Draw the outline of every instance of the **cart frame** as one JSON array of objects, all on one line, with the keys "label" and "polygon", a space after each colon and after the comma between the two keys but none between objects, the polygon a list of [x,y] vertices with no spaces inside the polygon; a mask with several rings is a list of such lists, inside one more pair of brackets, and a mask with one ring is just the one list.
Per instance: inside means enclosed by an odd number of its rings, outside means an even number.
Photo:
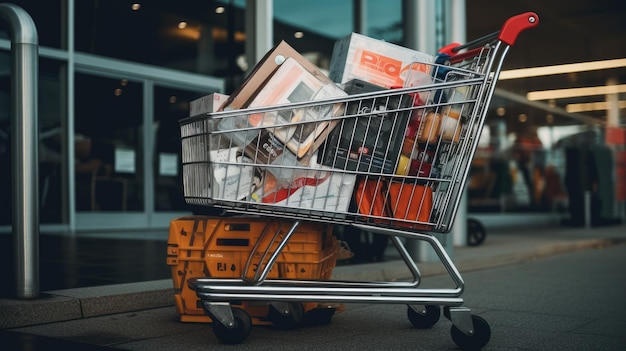
[{"label": "cart frame", "polygon": [[[463,305],[464,280],[434,233],[447,233],[451,230],[495,87],[505,57],[520,32],[538,25],[538,15],[529,12],[512,17],[505,22],[501,30],[463,45],[456,43],[443,47],[432,66],[434,80],[432,84],[362,93],[348,96],[192,116],[181,121],[185,199],[190,204],[220,207],[229,212],[264,215],[293,219],[293,225],[280,239],[275,235],[276,250],[263,252],[261,262],[253,277],[244,276],[230,279],[194,278],[188,281],[189,287],[195,290],[205,311],[216,324],[215,333],[223,342],[241,343],[250,333],[250,324],[243,312],[232,308],[230,302],[243,300],[266,301],[285,318],[293,318],[293,305],[303,301],[408,304],[409,319],[416,327],[427,328],[435,324],[440,316],[439,306],[443,306],[444,314],[452,323],[452,338],[460,348],[479,348],[487,344],[491,334],[489,324]],[[241,164],[232,160],[217,160],[206,151],[198,152],[198,143],[206,149],[207,144],[215,144],[214,139],[232,138],[235,133],[257,132],[259,127],[249,125],[220,130],[215,125],[241,116],[262,115],[326,106],[344,106],[344,113],[326,117],[326,121],[336,121],[342,125],[347,119],[362,116],[346,112],[349,103],[383,100],[388,102],[395,98],[429,96],[428,101],[418,106],[414,101],[410,105],[397,104],[386,111],[409,114],[413,111],[433,109],[439,113],[458,105],[466,109],[453,128],[453,142],[442,142],[441,137],[431,142],[441,167],[437,174],[431,171],[425,175],[389,173],[384,170],[385,165],[373,170],[371,161],[366,171],[345,166],[327,172],[340,178],[359,177],[379,182],[395,181],[402,185],[400,192],[405,192],[404,185],[434,188],[431,205],[428,201],[427,217],[392,216],[388,213],[380,214],[357,203],[359,210],[311,205],[266,203],[251,200],[252,191],[244,189],[248,196],[241,197],[239,187],[232,196],[212,190],[200,189],[199,182],[209,182],[214,176],[214,166],[242,168]],[[350,225],[366,231],[389,236],[413,276],[411,281],[393,282],[267,279],[267,275],[302,220],[309,220]],[[420,288],[421,276],[418,266],[405,247],[402,239],[413,239],[425,242],[432,247],[454,284],[453,288]],[[265,164],[253,157],[249,164],[279,172],[312,171],[308,167],[295,164]],[[275,132],[281,128],[295,128],[308,122],[274,123],[271,130]],[[408,206],[426,207],[423,194],[420,200],[411,195]],[[394,202],[385,200],[384,207],[398,209],[403,199],[397,198]],[[465,92],[461,99],[449,100],[444,97],[461,89]]]}]

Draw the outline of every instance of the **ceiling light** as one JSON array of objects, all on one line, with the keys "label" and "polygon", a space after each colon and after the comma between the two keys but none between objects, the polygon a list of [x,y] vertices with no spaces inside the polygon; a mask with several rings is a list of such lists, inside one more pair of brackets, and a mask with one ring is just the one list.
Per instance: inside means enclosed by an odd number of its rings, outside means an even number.
[{"label": "ceiling light", "polygon": [[[610,108],[610,104],[607,102],[594,102],[590,103],[567,104],[565,108],[567,112],[573,113],[580,112],[590,111],[607,110]],[[626,108],[626,101],[623,100],[618,102],[618,109],[622,109]]]},{"label": "ceiling light", "polygon": [[298,31],[294,33],[294,37],[298,39],[302,38],[304,35],[304,33],[300,31]]},{"label": "ceiling light", "polygon": [[522,78],[569,73],[607,69],[615,68],[626,67],[626,58],[622,58],[620,59],[615,59],[599,61],[595,61],[567,64],[529,68],[517,69],[503,71],[500,73],[499,80],[515,79]]},{"label": "ceiling light", "polygon": [[133,11],[137,11],[141,8],[141,4],[137,3],[133,3],[131,6],[131,8]]},{"label": "ceiling light", "polygon": [[183,21],[182,21],[178,23],[178,27],[179,29],[183,29],[187,27],[187,22]]},{"label": "ceiling light", "polygon": [[622,93],[626,92],[626,85],[610,85],[606,86],[589,87],[577,88],[559,89],[553,90],[537,91],[527,92],[527,99],[532,101],[541,100],[558,99],[590,96]]},{"label": "ceiling light", "polygon": [[216,14],[221,14],[225,12],[225,7],[221,6],[220,6],[216,8],[215,11]]}]

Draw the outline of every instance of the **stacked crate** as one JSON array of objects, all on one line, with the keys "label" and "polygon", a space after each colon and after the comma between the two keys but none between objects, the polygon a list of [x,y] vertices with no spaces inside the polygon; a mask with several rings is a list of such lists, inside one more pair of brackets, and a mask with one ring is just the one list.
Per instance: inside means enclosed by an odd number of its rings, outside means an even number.
[{"label": "stacked crate", "polygon": [[[253,279],[257,269],[264,267],[265,260],[275,251],[278,244],[291,227],[293,222],[274,218],[270,220],[258,217],[229,217],[187,216],[174,219],[170,222],[167,255],[167,263],[171,268],[176,308],[182,322],[211,322],[210,318],[205,314],[194,291],[187,286],[187,280],[196,277],[225,278],[240,278]],[[320,223],[301,222],[279,255],[267,278],[329,280],[335,265],[339,243],[332,233],[332,225]],[[251,316],[254,324],[272,324],[266,318],[270,306],[265,302],[243,301],[238,307],[245,309]],[[302,304],[305,312],[319,307],[317,302],[307,302]],[[246,264],[250,261],[246,271]]]}]

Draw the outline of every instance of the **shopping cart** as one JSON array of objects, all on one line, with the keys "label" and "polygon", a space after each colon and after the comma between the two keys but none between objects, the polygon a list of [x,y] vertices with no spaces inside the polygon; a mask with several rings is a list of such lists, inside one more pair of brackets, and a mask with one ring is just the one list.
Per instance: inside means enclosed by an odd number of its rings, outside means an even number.
[{"label": "shopping cart", "polygon": [[[481,348],[488,343],[491,333],[489,324],[463,305],[464,280],[435,235],[450,232],[504,58],[520,32],[538,25],[538,15],[530,12],[509,18],[499,31],[463,45],[453,44],[443,48],[434,63],[429,65],[426,85],[423,69],[407,72],[407,83],[413,73],[422,83],[381,90],[369,89],[365,83],[351,95],[301,102],[220,112],[188,117],[180,122],[181,132],[184,196],[188,204],[219,207],[231,212],[292,219],[294,224],[287,232],[276,236],[276,250],[250,253],[250,258],[262,256],[253,274],[244,274],[239,278],[194,277],[188,281],[189,288],[195,291],[205,311],[213,321],[214,334],[225,343],[241,343],[248,337],[252,325],[246,312],[230,305],[236,301],[268,301],[285,321],[297,324],[301,316],[299,303],[304,300],[338,303],[348,302],[406,304],[409,321],[418,328],[429,328],[438,322],[442,312],[452,322],[451,337],[458,346],[465,349]],[[267,276],[278,256],[302,220],[338,223],[389,236],[413,276],[413,281],[391,282],[274,279]],[[419,268],[405,247],[403,239],[419,239],[432,247],[454,283],[455,288],[421,288]],[[324,143],[307,142],[321,135]]]}]

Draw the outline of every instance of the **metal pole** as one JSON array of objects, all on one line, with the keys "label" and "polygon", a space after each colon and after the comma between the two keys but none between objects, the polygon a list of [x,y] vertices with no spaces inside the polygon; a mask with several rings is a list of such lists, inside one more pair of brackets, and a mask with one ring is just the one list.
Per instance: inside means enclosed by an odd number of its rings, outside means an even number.
[{"label": "metal pole", "polygon": [[11,31],[12,73],[11,91],[12,95],[11,101],[12,117],[11,125],[12,169],[12,201],[13,209],[12,228],[14,239],[14,250],[16,267],[16,294],[18,298],[36,298],[39,293],[39,222],[38,181],[38,121],[37,117],[38,105],[38,39],[36,27],[30,15],[21,8],[13,4],[2,3],[0,7],[0,19],[7,22]]},{"label": "metal pole", "polygon": [[[436,18],[437,10],[435,1],[423,0],[416,1],[410,0],[403,0],[403,7],[404,39],[404,46],[426,53],[435,54],[437,49],[436,44]],[[431,246],[422,241],[413,239],[406,239],[406,247],[412,258],[417,261],[422,262],[433,261],[438,259]]]},{"label": "metal pole", "polygon": [[246,0],[246,28],[253,28],[247,33],[246,40],[246,53],[249,69],[250,69],[274,46],[273,29],[273,1],[267,0]]},{"label": "metal pole", "polygon": [[[450,34],[443,45],[454,42],[462,43],[466,43],[466,0],[450,0],[444,4],[447,4],[447,14],[445,18],[446,33]],[[467,229],[468,207],[468,192],[466,187],[461,198],[459,207],[456,214],[455,225],[451,228],[452,243],[451,247],[458,246],[462,247],[467,245]],[[447,252],[451,255],[451,251]]]}]

